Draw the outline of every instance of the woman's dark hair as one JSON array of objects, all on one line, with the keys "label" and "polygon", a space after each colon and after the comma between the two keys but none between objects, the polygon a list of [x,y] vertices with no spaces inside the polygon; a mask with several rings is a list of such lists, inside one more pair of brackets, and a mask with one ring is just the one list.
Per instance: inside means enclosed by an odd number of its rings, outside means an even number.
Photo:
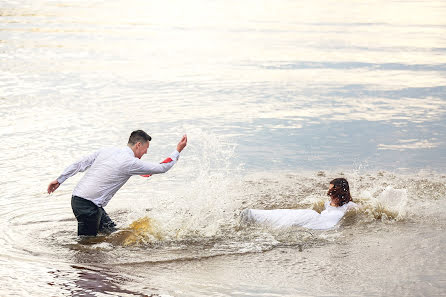
[{"label": "woman's dark hair", "polygon": [[132,146],[136,144],[138,142],[142,143],[146,143],[147,141],[151,141],[152,137],[142,130],[137,130],[132,132],[129,138],[128,144]]},{"label": "woman's dark hair", "polygon": [[349,185],[346,179],[342,178],[335,178],[337,179],[333,179],[330,183],[334,186],[332,188],[328,190],[327,195],[338,199],[339,203],[338,201],[339,206],[341,206],[351,201],[352,201],[351,194],[350,195]]}]

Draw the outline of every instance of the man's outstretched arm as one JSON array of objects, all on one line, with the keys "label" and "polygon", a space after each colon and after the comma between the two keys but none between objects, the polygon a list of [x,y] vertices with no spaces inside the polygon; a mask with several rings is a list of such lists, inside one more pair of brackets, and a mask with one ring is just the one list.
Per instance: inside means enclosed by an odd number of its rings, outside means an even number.
[{"label": "man's outstretched arm", "polygon": [[50,183],[47,190],[49,194],[50,194],[56,190],[65,180],[79,172],[83,172],[91,166],[98,155],[100,151],[98,151],[94,153],[89,155],[74,163],[67,167],[61,175],[55,180],[51,182]]},{"label": "man's outstretched arm", "polygon": [[165,160],[160,164],[147,162],[136,159],[132,165],[129,170],[129,174],[134,175],[138,175],[149,176],[153,174],[165,173],[174,166],[177,161],[179,157],[179,153],[186,147],[187,143],[187,135],[184,135],[178,144],[176,149],[170,156],[170,157]]}]

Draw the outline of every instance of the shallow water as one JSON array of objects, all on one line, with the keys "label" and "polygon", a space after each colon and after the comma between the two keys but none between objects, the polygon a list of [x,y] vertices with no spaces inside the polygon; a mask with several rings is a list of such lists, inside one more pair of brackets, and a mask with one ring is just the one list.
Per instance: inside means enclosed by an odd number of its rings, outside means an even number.
[{"label": "shallow water", "polygon": [[[446,294],[445,247],[446,175],[446,39],[446,4],[442,1],[253,1],[240,3],[235,1],[44,1],[1,1],[0,6],[0,185],[0,296],[384,296],[442,296]],[[189,143],[176,166],[168,174],[146,178],[132,177],[105,209],[121,228],[120,232],[91,239],[79,239],[70,206],[70,193],[82,174],[70,178],[50,197],[45,192],[47,185],[71,162],[100,147],[125,145],[130,131],[143,128],[154,138],[145,160],[158,162],[171,152],[183,133],[188,133]],[[239,214],[244,208],[312,208],[321,212],[329,180],[342,176],[349,180],[354,200],[363,206],[360,211],[348,213],[335,230],[276,229],[240,223]]]}]

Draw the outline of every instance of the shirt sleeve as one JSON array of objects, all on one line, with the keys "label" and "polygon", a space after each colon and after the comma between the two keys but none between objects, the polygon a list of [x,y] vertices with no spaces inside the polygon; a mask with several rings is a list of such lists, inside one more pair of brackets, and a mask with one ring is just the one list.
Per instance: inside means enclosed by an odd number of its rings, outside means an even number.
[{"label": "shirt sleeve", "polygon": [[164,173],[171,169],[175,164],[179,158],[179,151],[174,151],[170,156],[170,160],[168,159],[159,164],[160,163],[154,163],[142,161],[139,159],[135,158],[129,169],[129,175],[148,175]]},{"label": "shirt sleeve", "polygon": [[84,157],[76,162],[67,167],[63,172],[57,179],[57,181],[61,184],[67,179],[72,176],[78,173],[78,172],[82,172],[89,168],[92,165],[99,153],[99,150],[94,153]]},{"label": "shirt sleeve", "polygon": [[324,205],[324,209],[327,209],[330,205],[330,201],[325,201]]},{"label": "shirt sleeve", "polygon": [[354,209],[358,209],[360,208],[358,204],[357,204],[352,201],[350,201],[347,205],[347,210]]}]

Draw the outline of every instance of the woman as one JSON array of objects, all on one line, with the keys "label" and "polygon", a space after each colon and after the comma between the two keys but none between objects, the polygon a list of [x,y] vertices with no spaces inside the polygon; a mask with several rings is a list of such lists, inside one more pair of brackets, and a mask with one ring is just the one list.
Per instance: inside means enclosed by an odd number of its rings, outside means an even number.
[{"label": "woman", "polygon": [[313,210],[307,209],[282,209],[268,210],[246,209],[241,213],[242,221],[268,224],[275,227],[281,227],[300,226],[311,229],[318,229],[320,230],[332,228],[337,224],[348,210],[358,206],[352,201],[347,180],[343,178],[336,178],[330,182],[329,188],[327,194],[331,199],[325,203],[325,209],[320,214]]}]

